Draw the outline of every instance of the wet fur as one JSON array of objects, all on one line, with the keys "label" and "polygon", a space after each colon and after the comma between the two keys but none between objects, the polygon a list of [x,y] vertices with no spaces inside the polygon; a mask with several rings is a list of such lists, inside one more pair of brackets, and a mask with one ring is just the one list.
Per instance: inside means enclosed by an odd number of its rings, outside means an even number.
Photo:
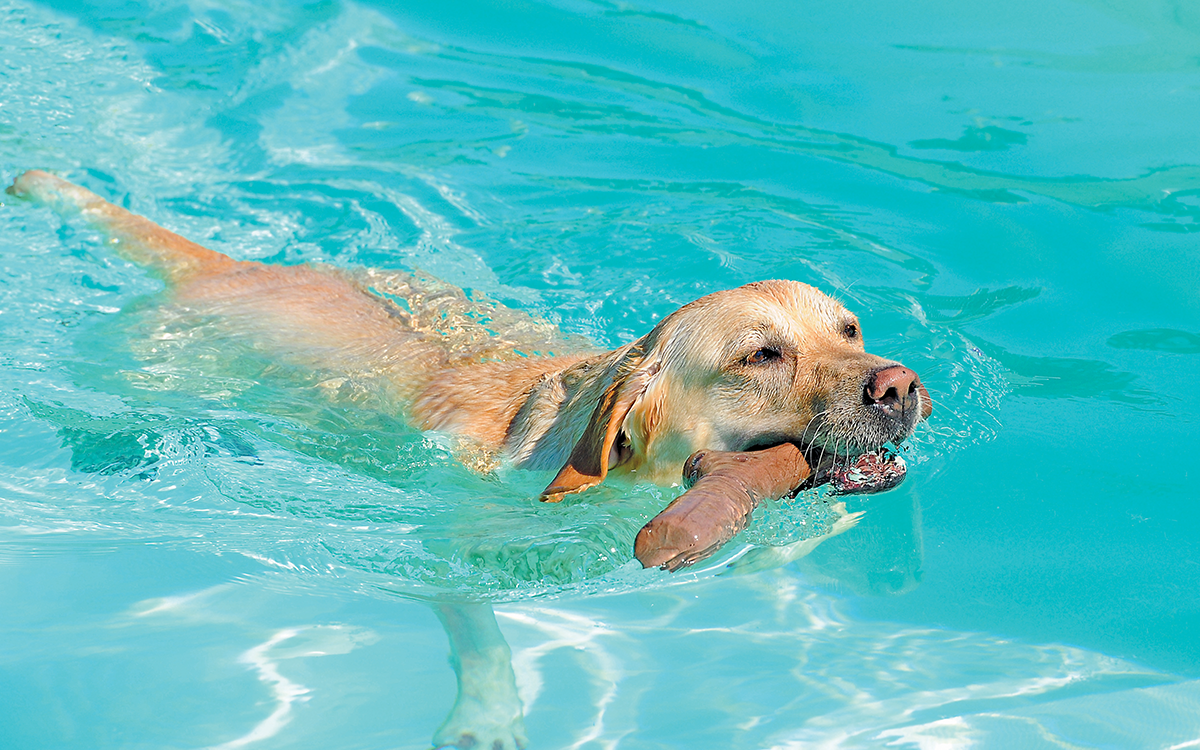
[{"label": "wet fur", "polygon": [[[852,454],[905,438],[918,416],[895,425],[862,404],[863,384],[871,372],[896,363],[865,353],[856,316],[815,288],[793,281],[763,281],[709,295],[676,310],[640,339],[615,351],[550,357],[524,357],[502,347],[454,350],[437,327],[426,325],[388,299],[373,293],[350,272],[310,266],[278,266],[235,260],[184,239],[77,186],[38,170],[19,176],[9,192],[80,212],[110,235],[118,253],[152,269],[167,282],[176,304],[216,315],[280,359],[328,373],[348,375],[372,383],[397,404],[407,404],[409,419],[422,428],[453,432],[510,457],[520,468],[561,470],[543,496],[550,501],[591,487],[613,473],[664,484],[678,481],[683,461],[697,449],[742,450],[792,440],[831,453]],[[778,353],[769,362],[752,362],[760,349]]]}]

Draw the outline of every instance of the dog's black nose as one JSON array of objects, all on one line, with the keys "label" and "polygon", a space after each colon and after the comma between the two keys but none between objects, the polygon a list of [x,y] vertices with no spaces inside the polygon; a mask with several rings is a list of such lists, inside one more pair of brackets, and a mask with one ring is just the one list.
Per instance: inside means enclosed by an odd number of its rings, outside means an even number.
[{"label": "dog's black nose", "polygon": [[901,419],[906,412],[915,414],[919,403],[918,391],[921,387],[919,379],[914,371],[899,365],[892,365],[873,372],[867,376],[863,394],[864,404],[877,407],[891,418]]}]

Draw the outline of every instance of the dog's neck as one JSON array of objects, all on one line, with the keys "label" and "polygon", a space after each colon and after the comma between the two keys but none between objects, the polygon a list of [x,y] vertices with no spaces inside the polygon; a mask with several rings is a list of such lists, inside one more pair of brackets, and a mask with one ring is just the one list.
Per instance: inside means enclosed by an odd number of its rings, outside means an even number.
[{"label": "dog's neck", "polygon": [[422,428],[453,432],[476,440],[486,447],[503,451],[520,467],[530,469],[557,469],[566,461],[592,415],[598,401],[610,385],[613,365],[623,354],[623,349],[597,354],[583,354],[464,365],[440,372],[423,386],[412,401],[411,410],[414,422]]}]

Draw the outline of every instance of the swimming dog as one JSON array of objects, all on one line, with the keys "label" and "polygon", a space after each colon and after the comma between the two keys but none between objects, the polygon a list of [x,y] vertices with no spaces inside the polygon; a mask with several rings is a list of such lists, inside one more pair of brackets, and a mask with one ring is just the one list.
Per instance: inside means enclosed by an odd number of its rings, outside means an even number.
[{"label": "swimming dog", "polygon": [[334,269],[238,261],[189,241],[78,186],[39,170],[19,176],[8,192],[80,212],[109,235],[120,255],[149,267],[165,280],[176,303],[220,314],[279,357],[324,370],[368,375],[407,409],[418,427],[456,433],[507,455],[519,468],[559,470],[541,498],[553,502],[601,483],[610,473],[667,485],[678,480],[683,461],[697,450],[741,451],[789,442],[799,444],[814,467],[826,456],[856,457],[904,440],[931,407],[928,394],[913,370],[865,351],[858,319],[841,304],[810,286],[794,281],[763,281],[707,295],[671,313],[640,339],[609,352],[536,357],[500,352],[489,362],[454,354],[435,331],[414,327],[401,307]]},{"label": "swimming dog", "polygon": [[[78,212],[105,232],[119,254],[150,269],[166,283],[172,303],[221,318],[272,358],[369,383],[418,427],[452,433],[523,468],[556,471],[540,498],[554,503],[615,476],[663,484],[676,483],[686,459],[700,449],[741,452],[794,443],[814,469],[839,463],[857,466],[857,486],[871,489],[872,477],[887,475],[893,460],[880,453],[885,444],[902,442],[931,410],[930,398],[915,372],[896,362],[866,353],[858,319],[843,305],[809,285],[787,280],[763,281],[707,295],[672,312],[641,338],[611,351],[528,357],[499,339],[488,345],[462,347],[418,314],[415,307],[376,293],[361,278],[344,270],[311,266],[280,266],[234,259],[196,244],[59,177],[35,169],[18,177],[7,192],[44,203],[66,213]],[[488,605],[438,605],[437,610],[450,636],[460,685],[459,700],[434,741],[449,746],[513,747],[522,745],[521,714],[507,649]]]}]

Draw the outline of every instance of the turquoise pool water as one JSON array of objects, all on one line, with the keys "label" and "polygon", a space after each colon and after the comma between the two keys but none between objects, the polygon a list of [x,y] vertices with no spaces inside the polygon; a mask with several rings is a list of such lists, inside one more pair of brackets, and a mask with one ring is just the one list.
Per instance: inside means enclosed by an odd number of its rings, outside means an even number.
[{"label": "turquoise pool water", "polygon": [[[532,501],[547,476],[506,469],[480,476],[461,466],[447,442],[368,409],[320,398],[304,379],[232,352],[220,335],[182,336],[154,316],[158,283],[108,252],[94,231],[4,195],[0,230],[0,748],[425,748],[456,698],[445,633],[425,599],[453,594],[491,600],[512,654],[530,748],[1200,748],[1200,423],[1194,407],[1200,349],[1200,4],[1101,0],[988,3],[441,2],[437,3],[0,2],[0,180],[46,168],[235,258],[426,271],[610,348],[635,338],[676,307],[708,292],[774,276],[817,284],[860,313],[869,348],[919,370],[938,407],[908,446],[909,479],[895,491],[848,502],[865,520],[796,563],[752,576],[644,573],[629,561],[633,533],[678,490],[610,487],[557,507]],[[820,493],[765,508],[739,542],[773,546],[804,537],[829,519]]]}]

